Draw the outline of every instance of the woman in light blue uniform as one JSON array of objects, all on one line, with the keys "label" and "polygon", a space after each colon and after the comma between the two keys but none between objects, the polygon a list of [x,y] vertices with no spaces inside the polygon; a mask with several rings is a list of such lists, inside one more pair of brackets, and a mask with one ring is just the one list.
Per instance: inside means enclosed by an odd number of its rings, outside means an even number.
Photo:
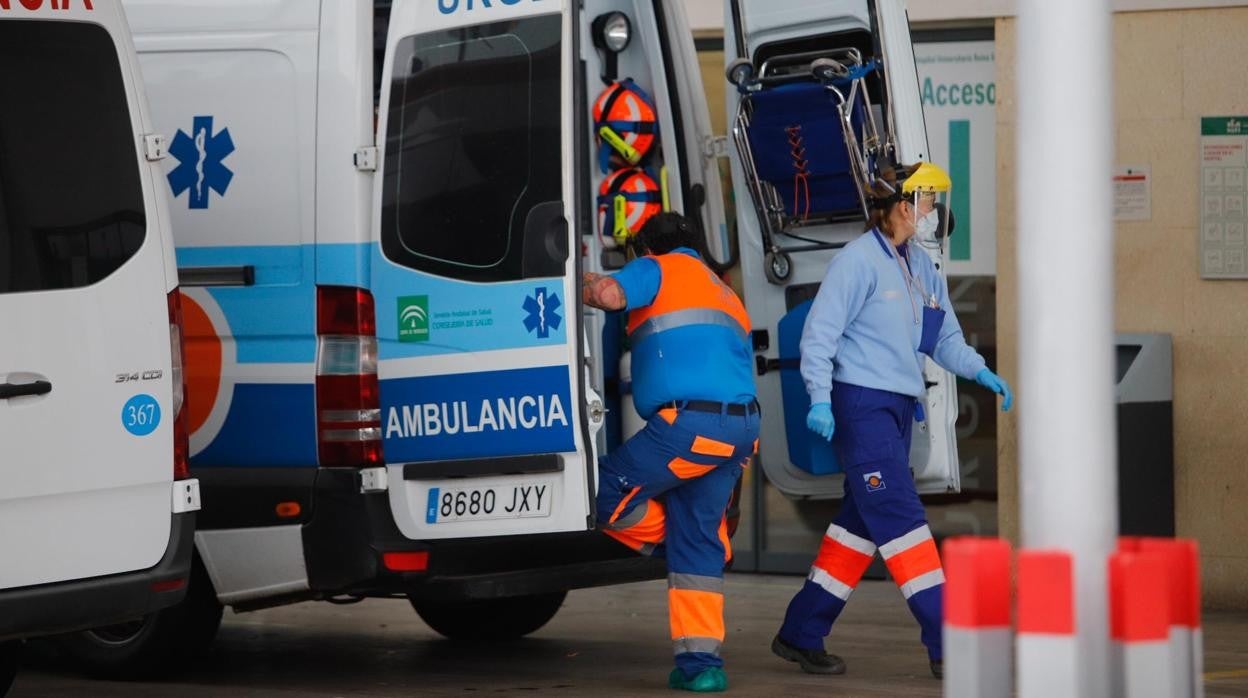
[{"label": "woman in light blue uniform", "polygon": [[771,647],[775,653],[811,673],[840,674],[846,670],[843,660],[826,652],[822,642],[878,549],[920,626],[934,676],[943,674],[941,642],[943,571],[909,467],[910,436],[917,402],[925,392],[923,369],[926,356],[961,377],[975,381],[1003,396],[1002,410],[1009,410],[1013,399],[1008,386],[966,342],[948,298],[947,286],[930,258],[913,240],[936,240],[947,208],[938,202],[951,189],[948,175],[934,164],[924,163],[884,174],[869,191],[872,209],[867,231],[834,257],[812,306],[801,340],[801,371],[811,402],[806,426],[831,442],[845,475],[842,509],[827,531],[806,582],[790,603],[782,626]]}]

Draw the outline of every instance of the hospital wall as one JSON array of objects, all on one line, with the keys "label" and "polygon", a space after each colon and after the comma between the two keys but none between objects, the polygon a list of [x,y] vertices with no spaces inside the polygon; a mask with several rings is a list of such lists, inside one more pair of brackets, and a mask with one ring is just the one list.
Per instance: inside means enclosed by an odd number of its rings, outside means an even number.
[{"label": "hospital wall", "polygon": [[[1115,224],[1115,307],[1117,332],[1168,332],[1173,337],[1175,494],[1177,534],[1200,541],[1205,601],[1209,607],[1248,608],[1248,362],[1248,281],[1207,281],[1200,278],[1198,254],[1200,117],[1248,114],[1248,90],[1243,57],[1248,8],[1117,13],[1114,18],[1114,97],[1117,165],[1151,165],[1152,183],[1151,220]],[[1017,384],[1018,370],[1016,172],[1016,19],[996,20],[998,106],[997,111],[998,237],[998,350],[1002,374]],[[1001,533],[1018,541],[1019,517],[1017,417],[1027,409],[1027,395],[1018,395],[1018,411],[998,417],[999,521]],[[1056,283],[1061,273],[1049,269]],[[1045,197],[1043,190],[1028,195]]]}]

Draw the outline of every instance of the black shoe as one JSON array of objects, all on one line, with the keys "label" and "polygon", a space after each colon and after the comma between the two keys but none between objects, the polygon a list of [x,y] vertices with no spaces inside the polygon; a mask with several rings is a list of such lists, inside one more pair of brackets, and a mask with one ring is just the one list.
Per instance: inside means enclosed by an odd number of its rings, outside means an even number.
[{"label": "black shoe", "polygon": [[829,654],[822,649],[804,649],[796,647],[787,642],[778,635],[772,641],[771,648],[774,654],[786,660],[799,663],[802,670],[808,673],[819,674],[845,674],[846,666],[843,660],[835,655]]},{"label": "black shoe", "polygon": [[930,662],[930,669],[934,677],[938,679],[943,679],[943,660],[934,660]]}]

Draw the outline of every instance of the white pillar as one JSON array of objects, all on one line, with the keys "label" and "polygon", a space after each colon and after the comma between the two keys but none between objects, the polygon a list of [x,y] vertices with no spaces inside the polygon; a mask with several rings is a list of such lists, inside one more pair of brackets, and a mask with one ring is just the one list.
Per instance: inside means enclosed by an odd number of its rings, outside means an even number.
[{"label": "white pillar", "polygon": [[1019,323],[1020,497],[1023,546],[1030,548],[1055,548],[1072,552],[1075,564],[1075,601],[1081,696],[1104,696],[1109,692],[1109,652],[1106,565],[1117,535],[1115,415],[1113,400],[1113,245],[1111,171],[1113,149],[1111,60],[1112,36],[1109,0],[1020,0],[1018,20],[1017,81],[1017,174]]}]

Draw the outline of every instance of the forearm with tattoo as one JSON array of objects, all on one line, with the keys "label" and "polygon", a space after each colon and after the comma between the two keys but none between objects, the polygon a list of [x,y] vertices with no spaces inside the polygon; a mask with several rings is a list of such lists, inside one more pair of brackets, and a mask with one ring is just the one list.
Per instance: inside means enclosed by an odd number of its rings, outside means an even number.
[{"label": "forearm with tattoo", "polygon": [[623,310],[626,306],[626,299],[624,290],[616,280],[608,276],[587,271],[583,276],[582,291],[583,304],[609,311]]}]

